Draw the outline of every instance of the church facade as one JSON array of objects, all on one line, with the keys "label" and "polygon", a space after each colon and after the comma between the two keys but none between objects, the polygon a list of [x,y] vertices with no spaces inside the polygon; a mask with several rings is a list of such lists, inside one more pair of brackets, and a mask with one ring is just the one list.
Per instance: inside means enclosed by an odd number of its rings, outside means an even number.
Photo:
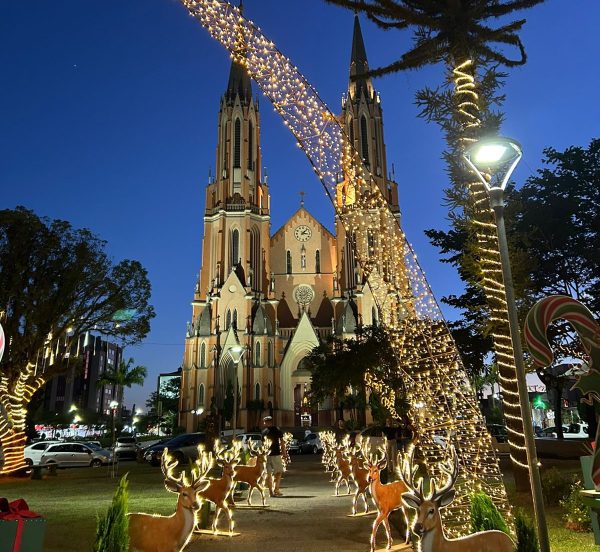
[{"label": "church facade", "polygon": [[[352,247],[353,237],[346,234],[342,224],[336,221],[334,235],[304,208],[304,201],[280,229],[271,235],[269,179],[261,172],[260,113],[249,79],[243,67],[233,62],[226,90],[221,100],[218,120],[216,174],[207,184],[201,267],[192,302],[192,320],[187,329],[181,382],[180,423],[187,431],[196,431],[206,414],[232,410],[234,390],[237,386],[237,428],[260,427],[260,418],[268,413],[282,427],[333,425],[337,406],[331,400],[311,410],[305,396],[310,387],[310,374],[302,362],[315,346],[333,334],[343,339],[353,338],[359,326],[377,323],[378,313],[370,288],[354,258]],[[388,175],[383,129],[383,115],[380,99],[370,80],[359,76],[369,68],[359,21],[355,15],[348,91],[343,100],[340,121],[386,197],[394,213],[399,217],[397,185]],[[340,188],[335,201],[348,203],[347,190]]]}]

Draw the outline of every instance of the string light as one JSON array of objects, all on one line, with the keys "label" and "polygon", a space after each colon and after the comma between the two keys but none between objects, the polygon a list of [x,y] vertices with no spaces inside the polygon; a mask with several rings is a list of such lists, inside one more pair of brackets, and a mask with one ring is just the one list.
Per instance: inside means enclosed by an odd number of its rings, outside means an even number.
[{"label": "string light", "polygon": [[[462,476],[456,483],[457,499],[444,511],[445,525],[451,535],[465,534],[470,531],[469,506],[471,493],[485,491],[510,520],[510,510],[493,446],[454,342],[417,259],[383,193],[351,145],[343,127],[299,71],[252,22],[245,20],[238,9],[223,0],[181,0],[189,11],[231,54],[233,60],[243,66],[269,99],[307,156],[322,183],[351,242],[362,278],[372,290],[382,324],[388,333],[397,358],[398,370],[404,381],[410,405],[410,413],[430,475],[439,477],[451,443],[459,452]],[[395,391],[373,374],[368,374],[367,383],[396,417]],[[466,114],[476,105],[476,92],[465,65],[458,76],[464,95],[463,108]],[[445,445],[440,445],[439,431],[445,432]],[[497,286],[496,276],[490,280]]]}]

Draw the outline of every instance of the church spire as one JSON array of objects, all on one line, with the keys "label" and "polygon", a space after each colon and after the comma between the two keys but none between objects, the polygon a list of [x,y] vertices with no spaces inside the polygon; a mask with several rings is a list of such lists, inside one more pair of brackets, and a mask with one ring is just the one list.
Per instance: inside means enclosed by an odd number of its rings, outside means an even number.
[{"label": "church spire", "polygon": [[[246,69],[238,60],[246,57],[246,47],[244,43],[244,38],[240,28],[238,28],[238,33],[236,49],[233,54],[233,58],[230,70],[228,83],[225,97],[228,102],[233,103],[238,94],[241,102],[245,104],[249,103],[252,97],[251,81]],[[238,8],[241,16],[243,12],[243,0],[240,1]]]},{"label": "church spire", "polygon": [[352,45],[350,65],[350,78],[349,91],[353,98],[359,95],[363,89],[367,93],[372,93],[372,86],[370,78],[366,78],[362,75],[369,71],[367,56],[358,15],[355,12],[354,21],[354,25]]}]

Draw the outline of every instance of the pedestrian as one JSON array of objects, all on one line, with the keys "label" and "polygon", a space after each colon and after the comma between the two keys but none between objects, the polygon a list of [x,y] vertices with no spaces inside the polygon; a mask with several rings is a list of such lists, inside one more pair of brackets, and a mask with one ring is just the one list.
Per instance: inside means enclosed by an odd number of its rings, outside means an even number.
[{"label": "pedestrian", "polygon": [[270,439],[271,443],[270,450],[267,459],[267,483],[271,497],[279,497],[283,496],[280,487],[284,469],[282,457],[282,453],[285,449],[283,441],[283,432],[274,424],[272,416],[267,416],[262,419],[265,427],[262,433],[264,439]]},{"label": "pedestrian", "polygon": [[348,431],[346,429],[344,420],[340,419],[339,419],[337,423],[337,426],[334,431],[335,431],[336,440],[339,442],[343,441],[344,438],[348,435]]}]

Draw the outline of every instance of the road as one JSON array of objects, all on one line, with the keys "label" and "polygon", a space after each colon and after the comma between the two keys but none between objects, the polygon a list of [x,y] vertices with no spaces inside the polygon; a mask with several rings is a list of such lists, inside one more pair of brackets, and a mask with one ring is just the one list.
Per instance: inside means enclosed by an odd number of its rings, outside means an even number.
[{"label": "road", "polygon": [[[333,484],[329,482],[330,475],[324,472],[319,455],[292,456],[292,463],[285,475],[282,485],[284,497],[268,499],[268,509],[236,509],[234,517],[236,523],[235,531],[241,533],[236,537],[204,535],[195,535],[185,551],[192,552],[234,552],[329,552],[336,550],[347,552],[368,552],[373,515],[353,518],[348,516],[351,511],[351,496],[333,497]],[[385,533],[382,525],[378,534],[378,548],[385,548]],[[392,528],[395,545],[402,543],[403,537]],[[252,504],[260,504],[260,496],[255,492]],[[227,527],[222,516],[223,527]]]}]

